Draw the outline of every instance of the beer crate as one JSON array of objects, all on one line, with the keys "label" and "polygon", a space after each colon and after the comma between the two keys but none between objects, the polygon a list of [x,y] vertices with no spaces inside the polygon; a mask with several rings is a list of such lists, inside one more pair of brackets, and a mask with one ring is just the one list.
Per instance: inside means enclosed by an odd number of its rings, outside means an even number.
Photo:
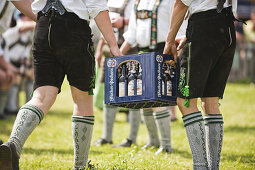
[{"label": "beer crate", "polygon": [[[105,63],[105,104],[109,104],[115,106],[137,109],[144,108],[158,107],[167,106],[171,106],[176,105],[177,85],[178,78],[179,72],[178,65],[174,68],[164,62],[167,60],[173,59],[173,57],[168,55],[164,55],[155,51],[150,53],[145,53],[132,55],[128,55],[120,57],[114,57],[106,58]],[[168,82],[170,78],[171,82]],[[133,89],[131,85],[134,85]],[[136,77],[135,79],[131,77]],[[127,88],[130,86],[132,88]]]}]

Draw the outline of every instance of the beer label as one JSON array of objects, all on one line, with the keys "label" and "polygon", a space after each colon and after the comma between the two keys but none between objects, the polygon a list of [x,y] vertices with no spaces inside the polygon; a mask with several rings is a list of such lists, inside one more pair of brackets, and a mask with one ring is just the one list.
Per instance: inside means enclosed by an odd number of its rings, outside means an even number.
[{"label": "beer label", "polygon": [[167,96],[172,96],[172,82],[171,81],[167,81]]},{"label": "beer label", "polygon": [[142,95],[142,80],[141,79],[137,79],[137,95]]},{"label": "beer label", "polygon": [[162,83],[162,95],[165,95],[165,84],[163,80]]},{"label": "beer label", "polygon": [[130,80],[130,82],[128,84],[128,96],[134,96],[134,80]]},{"label": "beer label", "polygon": [[119,82],[119,97],[124,97],[125,95],[125,82]]}]

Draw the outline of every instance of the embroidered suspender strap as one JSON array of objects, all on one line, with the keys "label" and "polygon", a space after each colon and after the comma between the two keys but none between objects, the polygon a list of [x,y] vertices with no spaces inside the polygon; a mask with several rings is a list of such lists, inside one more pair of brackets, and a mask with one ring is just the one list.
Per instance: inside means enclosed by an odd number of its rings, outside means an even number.
[{"label": "embroidered suspender strap", "polygon": [[138,6],[140,2],[140,0],[136,0],[135,5],[134,3],[134,8],[136,15],[136,19],[138,15],[138,9],[137,11],[138,7]]},{"label": "embroidered suspender strap", "polygon": [[0,13],[0,19],[1,19],[6,11],[7,7],[8,7],[9,1],[7,1],[4,6]]},{"label": "embroidered suspender strap", "polygon": [[156,2],[153,8],[152,14],[151,25],[151,36],[150,47],[148,48],[152,49],[156,49],[157,47],[157,20],[158,8],[161,2],[161,0],[156,0]]}]

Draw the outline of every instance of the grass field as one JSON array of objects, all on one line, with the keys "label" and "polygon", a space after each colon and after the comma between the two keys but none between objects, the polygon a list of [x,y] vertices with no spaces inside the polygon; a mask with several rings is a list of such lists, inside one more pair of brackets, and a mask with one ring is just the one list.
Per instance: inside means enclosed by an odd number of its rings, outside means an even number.
[{"label": "grass field", "polygon": [[[21,169],[31,170],[38,169],[48,170],[63,169],[71,169],[73,164],[73,145],[71,133],[71,126],[72,104],[69,87],[66,82],[55,104],[39,126],[31,135],[24,146],[20,162]],[[228,84],[226,90],[225,96],[221,103],[221,108],[224,118],[224,141],[221,160],[221,169],[231,170],[236,169],[255,169],[255,87],[248,84]],[[159,169],[163,170],[172,169],[192,169],[192,158],[183,124],[181,120],[181,115],[178,110],[178,121],[172,124],[172,145],[175,151],[173,154],[161,154],[157,156],[154,154],[157,149],[142,150],[139,148],[147,142],[147,134],[144,124],[141,124],[138,136],[137,145],[130,148],[113,148],[109,145],[100,147],[92,146],[90,152],[89,158],[98,169]],[[113,136],[113,142],[116,144],[122,142],[128,136],[129,130],[129,125],[124,114],[121,113],[117,115]],[[7,141],[11,131],[15,116],[9,116],[8,120],[0,121],[0,139]],[[96,109],[95,112],[96,119],[92,141],[93,142],[101,136],[102,128],[102,111]]]}]

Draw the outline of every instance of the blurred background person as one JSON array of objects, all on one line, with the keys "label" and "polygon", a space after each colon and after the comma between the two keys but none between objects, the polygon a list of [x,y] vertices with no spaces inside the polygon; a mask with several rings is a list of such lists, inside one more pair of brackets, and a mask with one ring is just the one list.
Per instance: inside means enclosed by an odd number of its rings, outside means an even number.
[{"label": "blurred background person", "polygon": [[19,107],[19,91],[24,89],[26,96],[26,102],[28,102],[33,91],[33,78],[32,57],[31,53],[32,41],[32,34],[35,26],[35,22],[28,17],[23,15],[22,13],[17,10],[14,17],[17,23],[15,27],[10,28],[3,34],[4,50],[4,56],[5,60],[13,66],[18,72],[15,77],[15,82],[9,91],[8,100],[7,104],[5,108],[5,114],[17,114]]},{"label": "blurred background person", "polygon": [[[0,46],[0,119],[5,119],[6,117],[4,113],[4,108],[6,104],[8,96],[8,91],[14,82],[14,71],[8,63],[4,60],[2,46]],[[2,42],[2,33],[10,26],[13,13],[15,8],[11,2],[7,1],[4,0],[0,2],[0,42]]]}]

